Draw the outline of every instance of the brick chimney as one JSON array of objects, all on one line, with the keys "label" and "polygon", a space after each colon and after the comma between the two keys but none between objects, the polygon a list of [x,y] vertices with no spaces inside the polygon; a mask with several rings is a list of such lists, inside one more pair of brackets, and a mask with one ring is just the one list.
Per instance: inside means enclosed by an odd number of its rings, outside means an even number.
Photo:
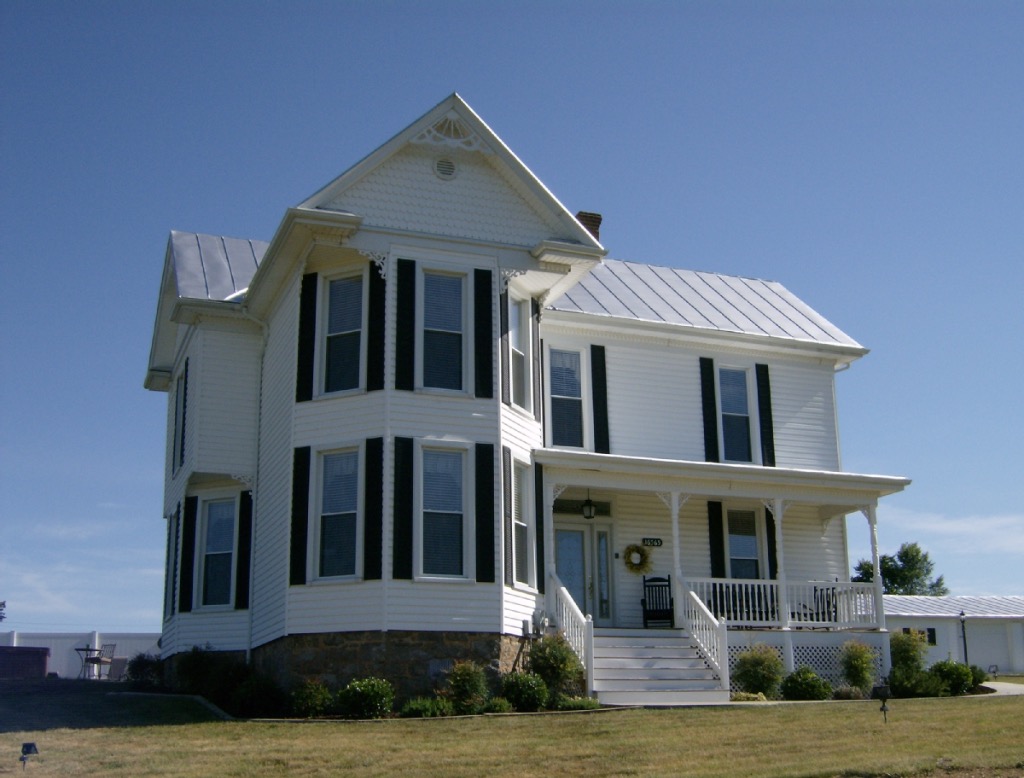
[{"label": "brick chimney", "polygon": [[603,218],[601,214],[592,212],[580,211],[576,215],[577,220],[590,232],[594,239],[600,241],[600,228]]}]

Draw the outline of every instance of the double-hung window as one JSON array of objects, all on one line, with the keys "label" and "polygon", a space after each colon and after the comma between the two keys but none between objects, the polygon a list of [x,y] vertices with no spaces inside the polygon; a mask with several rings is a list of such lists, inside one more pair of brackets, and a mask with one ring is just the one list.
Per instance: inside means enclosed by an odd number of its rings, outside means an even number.
[{"label": "double-hung window", "polygon": [[557,446],[584,447],[584,436],[581,353],[577,351],[551,349],[549,355],[550,398],[551,408],[551,444]]},{"label": "double-hung window", "polygon": [[201,586],[203,606],[229,605],[232,601],[233,564],[235,539],[236,511],[236,502],[233,498],[204,502],[202,564],[201,571],[202,579]]},{"label": "double-hung window", "polygon": [[531,346],[531,322],[530,301],[515,299],[510,294],[508,315],[509,327],[509,373],[512,403],[526,410],[530,410],[532,397],[531,360],[530,350]]},{"label": "double-hung window", "polygon": [[423,280],[422,382],[424,387],[463,391],[465,378],[464,357],[465,349],[464,276],[431,272],[424,272]]},{"label": "double-hung window", "polygon": [[423,448],[422,453],[422,495],[421,544],[421,573],[426,576],[461,577],[465,575],[465,517],[464,482],[465,452],[461,450]]},{"label": "double-hung window", "polygon": [[327,286],[327,317],[325,329],[325,343],[323,377],[323,389],[325,393],[356,389],[360,386],[362,346],[363,310],[363,275],[330,280]]},{"label": "double-hung window", "polygon": [[752,430],[748,386],[748,374],[746,370],[729,368],[720,368],[719,373],[719,386],[721,417],[721,438],[723,446],[723,460],[729,462],[753,462]]},{"label": "double-hung window", "polygon": [[760,579],[762,575],[760,545],[757,513],[752,510],[728,510],[727,515],[727,545],[730,577],[740,579]]},{"label": "double-hung window", "polygon": [[516,583],[530,586],[534,585],[533,560],[530,551],[533,545],[531,541],[531,528],[527,506],[528,468],[522,463],[514,462],[512,470],[513,474],[513,486],[512,490],[513,504],[512,516],[513,524],[513,547],[514,579]]},{"label": "double-hung window", "polygon": [[359,541],[358,507],[359,503],[359,450],[355,449],[324,454],[321,459],[322,464],[319,533],[318,578],[356,576]]}]

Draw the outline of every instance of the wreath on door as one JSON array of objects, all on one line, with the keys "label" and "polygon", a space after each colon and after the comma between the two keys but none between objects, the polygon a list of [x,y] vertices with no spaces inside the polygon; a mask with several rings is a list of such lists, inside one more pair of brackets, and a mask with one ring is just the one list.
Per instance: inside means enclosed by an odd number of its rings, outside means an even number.
[{"label": "wreath on door", "polygon": [[624,562],[627,569],[634,574],[647,574],[651,569],[651,563],[649,551],[646,547],[635,544],[626,546],[623,552]]}]

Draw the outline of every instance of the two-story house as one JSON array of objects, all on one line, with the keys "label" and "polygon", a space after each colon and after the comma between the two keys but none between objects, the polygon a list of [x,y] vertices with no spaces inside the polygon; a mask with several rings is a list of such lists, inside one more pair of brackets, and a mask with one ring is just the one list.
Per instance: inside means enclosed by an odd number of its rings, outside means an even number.
[{"label": "two-story house", "polygon": [[[198,645],[245,654],[287,684],[304,677],[388,676],[407,694],[423,690],[453,659],[470,658],[508,669],[528,636],[543,626],[562,629],[586,664],[588,691],[611,703],[721,699],[727,694],[729,657],[756,640],[776,646],[789,666],[810,664],[828,675],[851,629],[887,655],[880,587],[849,582],[845,515],[863,512],[876,559],[875,512],[879,498],[905,488],[906,479],[844,472],[840,467],[834,376],[867,351],[777,283],[605,259],[596,213],[571,214],[457,95],[452,95],[310,198],[287,211],[270,243],[173,232],[168,245],[145,387],[168,393],[166,486],[167,574],[162,650],[167,658]],[[649,577],[670,579],[671,611],[659,629],[645,629],[644,582]]]}]

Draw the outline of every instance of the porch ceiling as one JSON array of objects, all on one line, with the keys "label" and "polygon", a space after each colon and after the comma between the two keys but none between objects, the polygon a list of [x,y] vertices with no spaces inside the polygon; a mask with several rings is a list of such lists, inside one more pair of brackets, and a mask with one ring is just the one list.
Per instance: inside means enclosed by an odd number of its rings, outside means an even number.
[{"label": "porch ceiling", "polygon": [[731,497],[751,499],[775,499],[816,505],[823,517],[847,513],[876,503],[882,497],[902,491],[911,481],[901,477],[748,465],[645,458],[550,449],[534,449],[534,460],[545,467],[545,480],[574,486],[660,492],[712,497]]}]

